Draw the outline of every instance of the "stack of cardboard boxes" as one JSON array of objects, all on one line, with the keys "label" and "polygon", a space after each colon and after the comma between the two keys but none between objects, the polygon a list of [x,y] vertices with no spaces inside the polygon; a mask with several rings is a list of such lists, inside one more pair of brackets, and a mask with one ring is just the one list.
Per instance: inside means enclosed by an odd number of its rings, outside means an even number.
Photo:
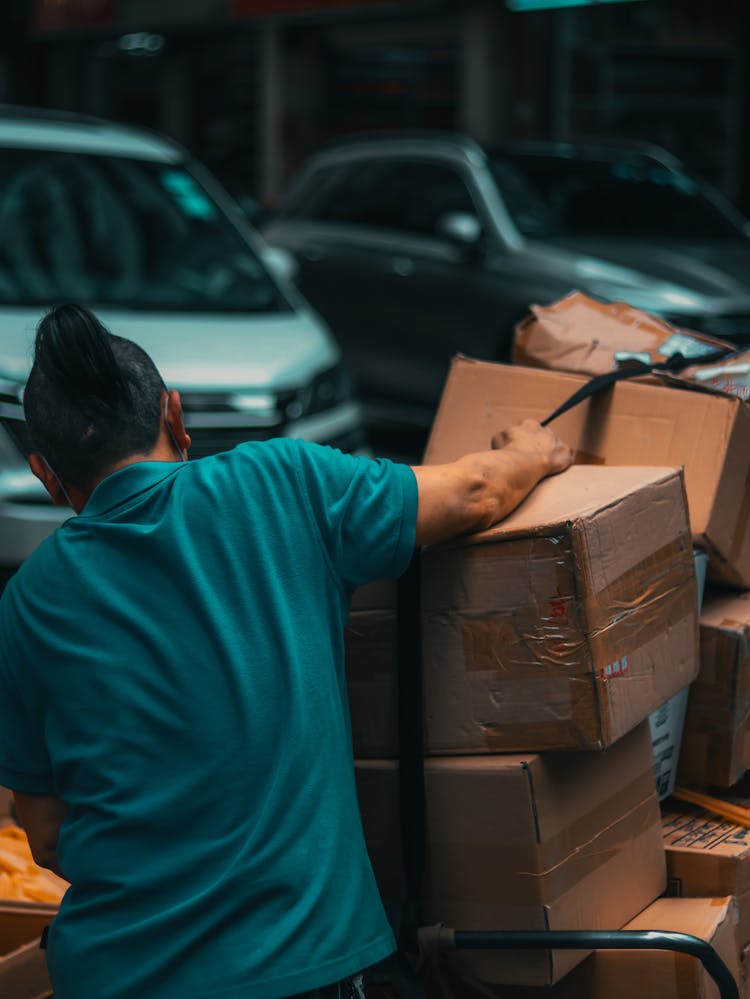
[{"label": "stack of cardboard boxes", "polygon": [[[44,951],[40,949],[40,937],[57,912],[58,905],[42,902],[13,900],[0,897],[0,995],[9,999],[52,999],[52,991],[47,971]],[[0,829],[15,824],[11,816],[11,792],[4,788],[0,788]],[[51,888],[57,880],[54,875],[50,875]],[[10,857],[11,864],[16,858]]]},{"label": "stack of cardboard boxes", "polygon": [[[577,453],[572,469],[542,483],[517,511],[492,530],[423,551],[421,610],[427,838],[423,920],[465,930],[542,929],[659,929],[695,934],[709,940],[738,979],[743,922],[736,924],[738,902],[749,888],[739,875],[682,879],[683,898],[665,897],[669,834],[662,834],[659,799],[674,787],[680,735],[661,742],[658,720],[679,693],[689,702],[679,780],[693,767],[696,782],[734,781],[746,767],[743,722],[750,710],[750,681],[745,681],[740,648],[750,618],[736,589],[750,586],[750,413],[740,398],[718,392],[695,391],[651,379],[620,382],[561,416],[553,428]],[[396,923],[404,896],[399,826],[395,600],[393,584],[379,584],[356,594],[347,635],[348,678],[361,808],[368,846],[384,900]],[[544,995],[676,997],[712,996],[713,985],[694,959],[663,952],[488,952],[456,952],[444,959],[440,988],[449,995],[493,994],[500,997]],[[588,380],[586,375],[457,358],[452,365],[423,460],[434,465],[486,448],[493,434],[525,418],[544,419]],[[708,555],[710,579],[734,590],[715,592],[707,599],[699,643],[696,546]],[[725,661],[714,651],[726,643]],[[657,744],[659,793],[654,771]]]}]

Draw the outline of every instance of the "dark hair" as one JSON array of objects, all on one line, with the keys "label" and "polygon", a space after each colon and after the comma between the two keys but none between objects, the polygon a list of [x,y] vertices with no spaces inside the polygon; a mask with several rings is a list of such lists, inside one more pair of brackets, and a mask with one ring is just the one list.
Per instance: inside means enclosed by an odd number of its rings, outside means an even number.
[{"label": "dark hair", "polygon": [[102,475],[117,462],[132,455],[149,453],[155,446],[159,435],[164,382],[149,355],[132,341],[111,334],[91,311],[80,305],[66,304],[52,308],[42,319],[37,328],[33,366],[24,391],[24,411],[33,448],[41,453],[63,480],[83,490],[89,490]]}]

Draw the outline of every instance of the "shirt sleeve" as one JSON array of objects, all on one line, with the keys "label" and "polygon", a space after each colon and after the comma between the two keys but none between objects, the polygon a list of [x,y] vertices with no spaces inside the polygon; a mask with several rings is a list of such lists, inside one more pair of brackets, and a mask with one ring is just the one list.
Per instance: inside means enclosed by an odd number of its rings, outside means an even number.
[{"label": "shirt sleeve", "polygon": [[10,594],[6,592],[0,602],[0,784],[15,791],[51,795],[56,794],[43,732],[43,717],[37,703],[37,695],[32,686],[32,677],[25,669],[20,652],[15,652],[13,612]]},{"label": "shirt sleeve", "polygon": [[381,578],[398,577],[406,569],[414,551],[417,513],[417,482],[411,467],[384,459],[373,459],[345,454],[328,446],[297,442],[298,446],[297,461],[299,472],[322,543],[337,573],[349,586],[358,586]]}]

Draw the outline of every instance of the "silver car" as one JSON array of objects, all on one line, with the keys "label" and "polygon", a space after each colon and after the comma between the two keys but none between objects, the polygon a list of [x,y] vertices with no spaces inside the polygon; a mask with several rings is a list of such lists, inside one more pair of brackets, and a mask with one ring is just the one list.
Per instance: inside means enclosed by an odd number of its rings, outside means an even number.
[{"label": "silver car", "polygon": [[70,512],[53,507],[25,464],[28,442],[21,400],[30,365],[35,326],[50,305],[72,300],[92,307],[111,331],[136,341],[153,357],[169,387],[181,390],[193,457],[231,448],[240,441],[285,435],[309,439],[357,452],[363,445],[361,413],[340,363],[340,350],[330,331],[284,274],[290,261],[264,243],[220,185],[178,145],[150,132],[80,117],[0,106],[0,575],[6,577]]}]

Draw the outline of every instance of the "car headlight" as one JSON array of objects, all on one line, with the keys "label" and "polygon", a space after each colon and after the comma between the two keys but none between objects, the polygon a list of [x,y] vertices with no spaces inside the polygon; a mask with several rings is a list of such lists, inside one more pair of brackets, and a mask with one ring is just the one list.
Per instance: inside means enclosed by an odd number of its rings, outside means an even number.
[{"label": "car headlight", "polygon": [[305,387],[283,395],[278,401],[287,419],[294,420],[318,413],[349,400],[352,394],[352,381],[348,373],[339,365],[319,374]]},{"label": "car headlight", "polygon": [[0,463],[4,466],[21,466],[25,464],[25,459],[32,449],[23,409],[23,385],[0,377],[0,426],[5,432],[0,437]]}]

